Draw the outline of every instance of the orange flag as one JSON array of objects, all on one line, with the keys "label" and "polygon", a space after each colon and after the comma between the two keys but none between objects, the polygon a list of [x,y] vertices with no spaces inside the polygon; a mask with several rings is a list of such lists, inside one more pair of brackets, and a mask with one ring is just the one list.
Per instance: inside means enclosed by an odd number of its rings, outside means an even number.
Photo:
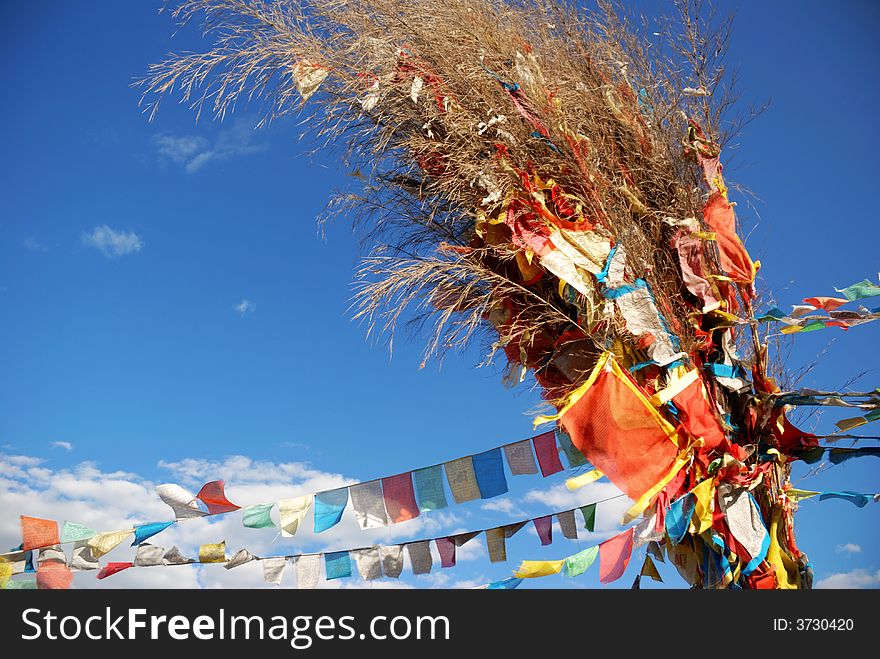
[{"label": "orange flag", "polygon": [[22,537],[22,550],[26,551],[29,550],[59,544],[59,535],[58,526],[56,521],[24,516],[20,517]]},{"label": "orange flag", "polygon": [[600,583],[606,584],[619,579],[624,573],[628,565],[633,549],[633,527],[607,540],[599,545],[600,567]]},{"label": "orange flag", "polygon": [[38,589],[69,589],[73,579],[73,574],[67,565],[63,562],[56,560],[49,560],[40,564],[37,570],[36,579]]},{"label": "orange flag", "polygon": [[756,269],[739,237],[736,232],[736,223],[733,207],[720,192],[716,191],[710,197],[704,209],[704,219],[715,234],[722,268],[735,283],[749,284],[754,281]]},{"label": "orange flag", "polygon": [[209,482],[203,485],[196,497],[205,503],[211,515],[216,514],[230,512],[241,508],[229,501],[226,497],[224,489],[224,481],[219,480]]}]

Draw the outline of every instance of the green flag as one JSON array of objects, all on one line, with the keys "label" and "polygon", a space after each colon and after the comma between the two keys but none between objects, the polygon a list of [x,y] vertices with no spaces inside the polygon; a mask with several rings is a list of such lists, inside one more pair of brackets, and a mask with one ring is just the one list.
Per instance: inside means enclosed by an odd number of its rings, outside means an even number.
[{"label": "green flag", "polygon": [[584,528],[590,532],[594,531],[595,522],[596,504],[594,503],[580,508],[584,518]]},{"label": "green flag", "polygon": [[247,506],[243,511],[243,526],[250,528],[267,528],[276,526],[272,519],[270,514],[275,502],[270,503]]}]

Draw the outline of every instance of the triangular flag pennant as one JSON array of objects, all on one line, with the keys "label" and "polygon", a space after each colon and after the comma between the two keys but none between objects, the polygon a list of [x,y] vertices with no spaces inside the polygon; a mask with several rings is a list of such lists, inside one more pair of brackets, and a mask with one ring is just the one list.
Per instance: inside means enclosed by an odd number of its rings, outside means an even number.
[{"label": "triangular flag pennant", "polygon": [[649,577],[655,581],[663,583],[663,580],[657,568],[650,555],[645,557],[640,576]]},{"label": "triangular flag pennant", "polygon": [[197,517],[201,517],[207,514],[199,508],[194,495],[179,485],[175,484],[161,484],[156,487],[156,491],[162,501],[172,508],[176,519],[187,519]]},{"label": "triangular flag pennant", "polygon": [[109,562],[97,573],[97,579],[101,580],[111,576],[134,566],[132,562]]},{"label": "triangular flag pennant", "polygon": [[225,485],[223,480],[216,480],[204,484],[196,497],[206,505],[210,514],[220,514],[234,511],[239,509],[240,507],[234,504],[227,499],[225,493]]},{"label": "triangular flag pennant", "polygon": [[173,521],[168,521],[164,522],[158,522],[139,525],[134,528],[134,533],[135,537],[132,542],[132,546],[141,544],[146,540],[152,537],[166,529],[174,523]]},{"label": "triangular flag pennant", "polygon": [[628,565],[633,550],[633,529],[630,528],[599,545],[600,567],[600,581],[605,584],[615,581],[623,575]]},{"label": "triangular flag pennant", "polygon": [[56,521],[24,516],[20,516],[20,520],[22,539],[22,549],[26,551],[33,549],[59,544],[60,539],[59,536],[58,525]]},{"label": "triangular flag pennant", "polygon": [[667,534],[672,543],[677,544],[681,542],[685,535],[689,527],[695,504],[695,498],[693,494],[689,492],[672,503],[666,513],[665,525]]},{"label": "triangular flag pennant", "polygon": [[294,536],[313,501],[313,495],[309,494],[304,496],[279,501],[279,512],[281,531],[282,536],[286,537],[290,537]]},{"label": "triangular flag pennant", "polygon": [[124,541],[134,533],[133,529],[111,531],[98,533],[86,542],[91,547],[93,555],[98,558],[103,556],[108,553]]},{"label": "triangular flag pennant", "polygon": [[62,543],[75,542],[83,540],[87,540],[98,533],[86,525],[65,521],[61,528],[60,541]]}]

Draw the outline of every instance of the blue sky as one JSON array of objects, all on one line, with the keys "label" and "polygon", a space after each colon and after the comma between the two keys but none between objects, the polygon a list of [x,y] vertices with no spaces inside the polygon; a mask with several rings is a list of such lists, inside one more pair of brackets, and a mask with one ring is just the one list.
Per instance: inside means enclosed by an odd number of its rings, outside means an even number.
[{"label": "blue sky", "polygon": [[[151,515],[164,517],[149,489],[157,482],[225,478],[242,503],[261,501],[264,493],[296,494],[306,481],[331,485],[388,475],[476,452],[531,435],[531,413],[540,399],[530,389],[505,390],[498,369],[473,367],[482,357],[476,350],[421,369],[420,342],[397,339],[392,360],[383,346],[370,344],[349,310],[358,246],[350,227],[340,220],[320,239],[315,219],[334,188],[347,184],[333,157],[307,157],[291,120],[254,132],[255,111],[243,108],[220,125],[167,101],[153,124],[139,110],[131,81],[169,50],[201,47],[189,31],[172,37],[172,25],[153,2],[5,3],[0,7],[3,142],[0,252],[0,449],[6,456],[0,540],[12,545],[17,514],[84,515],[103,528]],[[752,256],[762,261],[759,283],[782,307],[877,274],[875,155],[880,139],[877,123],[880,6],[870,2],[721,2],[721,10],[737,12],[730,62],[739,67],[745,101],[773,102],[724,155],[727,177],[753,190],[760,199],[736,198]],[[880,506],[805,502],[797,518],[799,546],[811,556],[818,580],[837,574],[847,583],[880,586]],[[398,526],[386,537],[407,540],[499,524],[601,498],[612,490],[600,483],[574,497],[561,492],[564,474],[549,478],[517,477],[503,503],[456,505],[443,514]],[[869,325],[844,332],[829,330],[797,336],[787,363],[794,369],[823,356],[802,385],[833,389],[844,385],[852,374],[873,368],[857,385],[878,386],[877,326]],[[443,575],[407,580],[417,587],[475,583],[506,577],[520,558],[560,558],[591,544],[590,534],[543,549],[525,530],[509,544],[510,563],[491,566],[482,554]],[[806,489],[880,490],[876,459],[864,457],[798,483]],[[246,546],[289,548],[263,532],[205,525],[174,540],[210,542],[227,532]],[[369,535],[350,530],[336,537],[309,538],[306,549],[358,547]],[[547,578],[541,586],[597,586],[597,570],[569,583]],[[804,427],[827,433],[841,414],[832,410]],[[149,575],[131,585],[167,585],[153,569]],[[220,585],[220,578],[201,574],[188,585]],[[610,535],[616,522],[613,508],[599,526]],[[673,571],[660,566],[667,582],[682,585]],[[260,586],[257,573],[233,585]],[[632,573],[617,584],[628,588]]]}]

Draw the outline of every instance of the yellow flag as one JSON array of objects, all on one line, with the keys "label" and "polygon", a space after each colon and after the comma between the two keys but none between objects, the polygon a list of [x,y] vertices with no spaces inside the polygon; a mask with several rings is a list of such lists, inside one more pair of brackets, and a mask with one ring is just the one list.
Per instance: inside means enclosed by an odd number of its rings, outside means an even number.
[{"label": "yellow flag", "polygon": [[773,508],[769,529],[770,543],[766,559],[775,571],[778,589],[799,589],[800,579],[798,565],[785,551],[781,546],[779,540],[779,535],[782,530],[780,526],[782,511],[782,506],[778,505]]},{"label": "yellow flag", "polygon": [[12,574],[12,567],[4,557],[0,557],[0,589],[4,588],[9,580]]},{"label": "yellow flag", "polygon": [[639,575],[649,577],[655,581],[659,582],[663,582],[662,578],[659,573],[650,555],[647,555]]},{"label": "yellow flag", "polygon": [[565,560],[545,561],[534,561],[524,560],[514,575],[515,578],[532,578],[548,576],[554,574],[558,574],[561,570]]},{"label": "yellow flag", "polygon": [[126,530],[112,531],[99,533],[88,540],[87,545],[92,549],[92,553],[95,558],[99,558],[106,554],[116,547],[134,533],[131,528]]},{"label": "yellow flag", "polygon": [[226,562],[225,547],[225,540],[219,543],[214,543],[204,544],[199,547],[198,557],[200,563],[221,563]]},{"label": "yellow flag", "polygon": [[570,478],[565,481],[566,488],[572,491],[576,490],[597,480],[603,477],[604,474],[598,469],[594,469],[590,471],[575,477]]},{"label": "yellow flag", "polygon": [[694,511],[692,519],[695,529],[695,534],[700,534],[709,529],[712,524],[713,502],[715,488],[714,485],[714,479],[709,478],[697,485],[692,491],[695,498],[695,502]]},{"label": "yellow flag", "polygon": [[834,424],[842,431],[844,431],[859,427],[868,423],[868,420],[864,417],[856,417],[852,418],[842,419]]},{"label": "yellow flag", "polygon": [[788,499],[797,502],[813,497],[819,494],[819,492],[803,490],[794,488],[784,490],[784,493]]}]

